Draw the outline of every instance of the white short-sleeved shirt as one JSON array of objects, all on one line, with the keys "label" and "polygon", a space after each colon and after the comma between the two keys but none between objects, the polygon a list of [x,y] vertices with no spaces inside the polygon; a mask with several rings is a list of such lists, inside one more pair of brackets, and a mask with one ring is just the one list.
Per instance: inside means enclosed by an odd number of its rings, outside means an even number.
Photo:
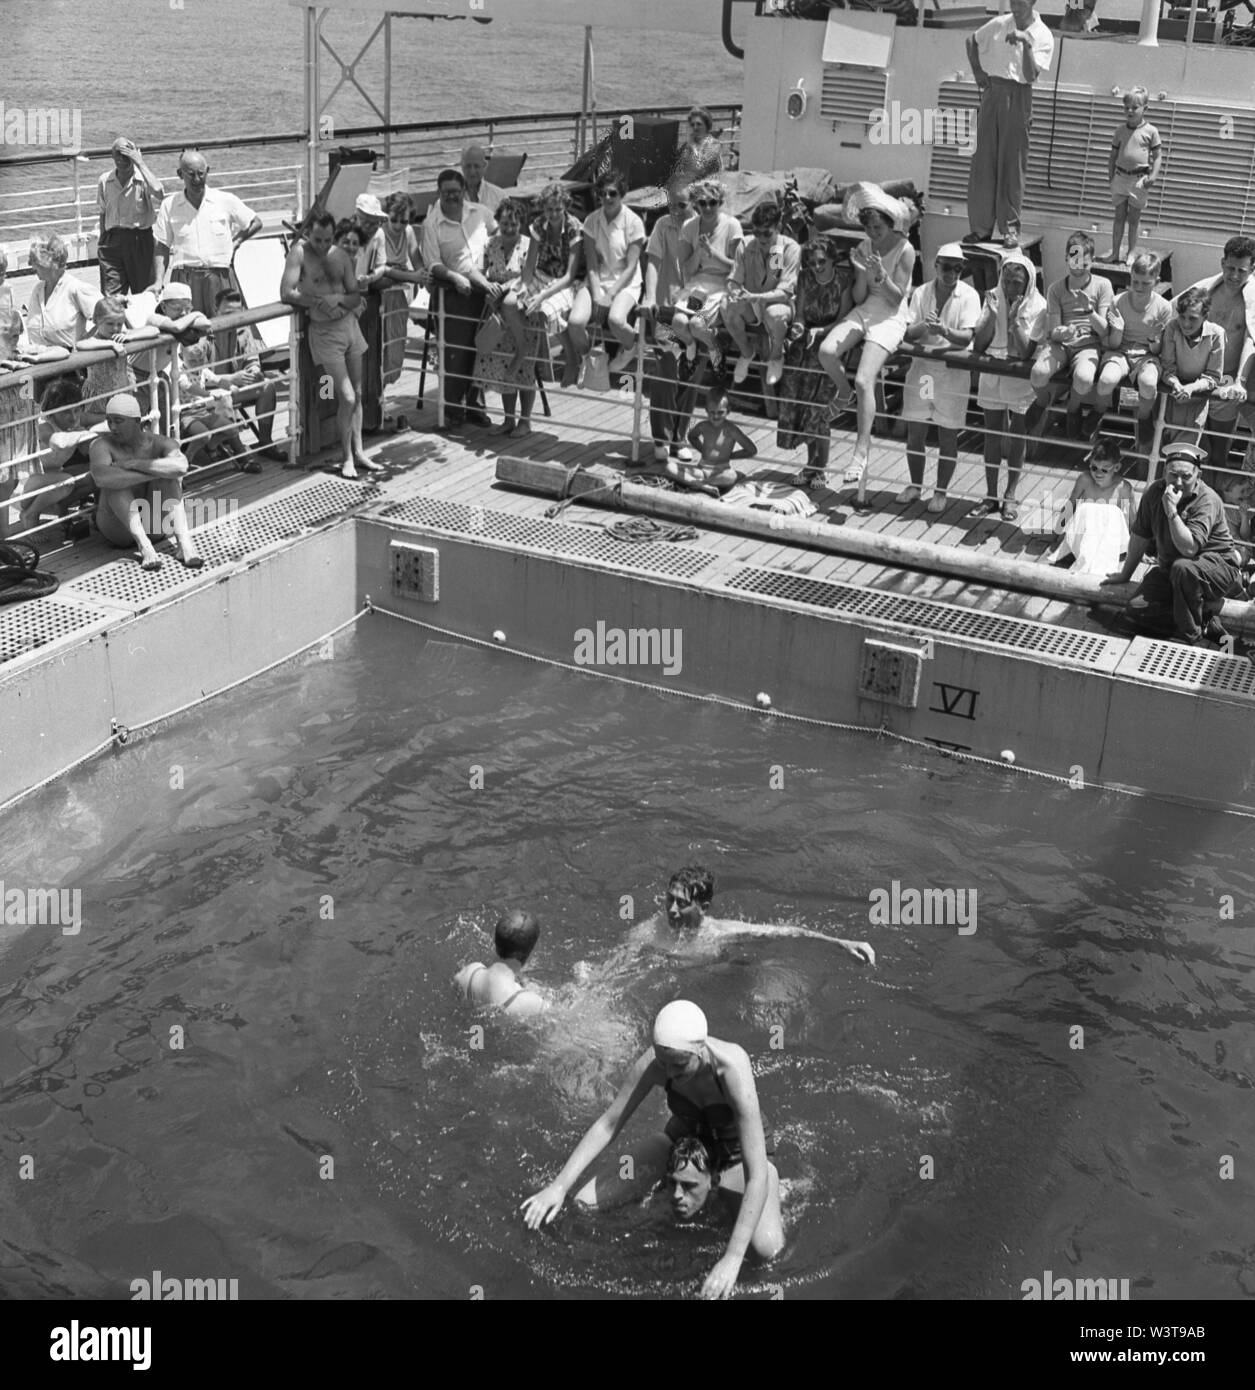
[{"label": "white short-sleeved shirt", "polygon": [[26,336],[30,347],[58,347],[73,348],[79,339],[86,336],[92,324],[95,307],[101,297],[100,293],[84,282],[65,272],[46,299],[43,282],[37,282],[29,300],[26,321]]},{"label": "white short-sleeved shirt", "polygon": [[[955,286],[940,313],[941,322],[953,332],[974,330],[980,316],[980,296],[973,286],[961,280]],[[914,289],[910,296],[908,320],[909,325],[922,324],[936,308],[936,281],[929,281]],[[943,335],[932,333],[916,342],[916,346],[934,348],[953,345]]]},{"label": "white short-sleeved shirt", "polygon": [[678,257],[681,229],[669,212],[658,219],[651,232],[647,250],[647,257],[658,262],[658,275],[656,291],[656,297],[658,305],[666,307],[674,304],[682,283],[679,271]]},{"label": "white short-sleeved shirt", "polygon": [[[1017,33],[1017,26],[1013,16],[1006,13],[989,20],[976,31],[975,38],[982,68],[988,76],[1007,79],[1028,84],[1023,72],[1022,47],[1018,42],[1008,42],[1008,37]],[[1040,72],[1048,71],[1053,57],[1054,39],[1050,29],[1036,16],[1025,31],[1032,37],[1032,51]]]},{"label": "white short-sleeved shirt", "polygon": [[[593,242],[599,257],[597,272],[604,285],[613,284],[624,271],[630,247],[635,244],[644,247],[646,240],[644,224],[636,213],[624,206],[614,223],[608,222],[602,210],[597,208],[583,223],[583,231]],[[639,262],[634,282],[639,283],[641,272]]]},{"label": "white short-sleeved shirt", "polygon": [[182,191],[162,202],[153,230],[155,241],[171,249],[170,268],[229,268],[235,251],[234,236],[249,227],[256,214],[233,193],[213,188],[206,188],[200,207],[194,208]]},{"label": "white short-sleeved shirt", "polygon": [[490,236],[495,232],[495,223],[489,210],[481,204],[464,202],[461,219],[450,219],[441,212],[439,203],[433,204],[423,223],[422,244],[422,260],[430,268],[438,264],[455,273],[467,276],[474,270],[482,270],[486,250]]}]

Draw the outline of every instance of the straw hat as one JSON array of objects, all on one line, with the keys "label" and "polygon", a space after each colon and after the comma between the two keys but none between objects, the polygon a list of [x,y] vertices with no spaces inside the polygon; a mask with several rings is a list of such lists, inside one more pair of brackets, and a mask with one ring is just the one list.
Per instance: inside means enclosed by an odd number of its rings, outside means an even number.
[{"label": "straw hat", "polygon": [[378,197],[369,193],[362,193],[356,198],[355,205],[356,212],[364,216],[382,219],[386,216]]},{"label": "straw hat", "polygon": [[917,218],[917,210],[914,204],[906,200],[889,196],[877,183],[861,182],[855,184],[847,195],[843,209],[843,217],[848,222],[857,223],[862,212],[870,208],[884,215],[898,232],[905,234]]}]

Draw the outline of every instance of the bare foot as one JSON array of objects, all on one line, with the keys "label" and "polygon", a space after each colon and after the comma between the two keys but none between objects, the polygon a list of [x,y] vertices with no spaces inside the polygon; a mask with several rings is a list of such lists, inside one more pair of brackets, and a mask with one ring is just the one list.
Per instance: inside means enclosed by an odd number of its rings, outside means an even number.
[{"label": "bare foot", "polygon": [[359,468],[366,472],[376,472],[383,471],[383,466],[372,461],[368,456],[361,452],[354,450],[353,457],[354,461]]},{"label": "bare foot", "polygon": [[155,553],[145,555],[141,555],[141,561],[142,569],[146,571],[159,571],[162,567],[162,558]]},{"label": "bare foot", "polygon": [[352,460],[346,460],[342,465],[340,471],[341,476],[347,479],[356,480],[359,476],[355,468]]},{"label": "bare foot", "polygon": [[203,567],[205,562],[203,558],[196,553],[195,550],[190,550],[185,553],[180,553],[177,558],[184,567],[190,569],[198,569]]}]

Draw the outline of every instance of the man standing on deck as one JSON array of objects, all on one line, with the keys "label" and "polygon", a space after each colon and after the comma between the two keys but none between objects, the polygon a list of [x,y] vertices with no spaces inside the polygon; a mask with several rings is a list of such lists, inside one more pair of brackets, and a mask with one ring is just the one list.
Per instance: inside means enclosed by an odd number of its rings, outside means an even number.
[{"label": "man standing on deck", "polygon": [[1010,0],[1010,14],[993,17],[967,39],[966,50],[980,94],[976,145],[969,174],[968,211],[971,230],[964,242],[988,242],[996,225],[1003,231],[1003,246],[1018,247],[1031,125],[1033,83],[1050,68],[1054,47],[1053,35],[1034,11],[1033,0]]},{"label": "man standing on deck", "polygon": [[480,144],[472,143],[463,150],[460,163],[461,171],[466,181],[466,201],[483,207],[494,214],[505,196],[505,190],[487,181],[484,176],[488,161],[488,154]]},{"label": "man standing on deck", "polygon": [[232,281],[231,264],[236,247],[261,230],[261,219],[233,193],[208,187],[209,163],[197,149],[186,149],[181,153],[178,170],[184,189],[163,202],[153,230],[156,243],[156,276],[153,288],[160,300],[162,287],[171,279],[190,285],[194,309],[212,318],[218,294],[226,289],[237,288]]},{"label": "man standing on deck", "polygon": [[1195,647],[1209,640],[1222,644],[1227,636],[1214,613],[1221,600],[1240,591],[1240,575],[1233,540],[1226,521],[1222,500],[1201,479],[1200,466],[1207,456],[1197,445],[1180,442],[1167,445],[1162,454],[1164,477],[1147,487],[1131,529],[1131,539],[1123,568],[1101,582],[1108,585],[1127,583],[1143,556],[1152,549],[1158,560],[1129,604],[1131,613],[1148,620],[1173,621],[1176,639]]},{"label": "man standing on deck", "polygon": [[447,426],[454,427],[469,422],[486,428],[491,423],[472,380],[475,358],[475,338],[490,285],[482,270],[489,237],[496,229],[491,213],[481,205],[466,202],[466,180],[460,170],[444,169],[437,177],[439,204],[429,210],[423,224],[422,259],[443,297],[445,353],[443,365]]},{"label": "man standing on deck", "polygon": [[141,151],[130,138],[119,136],[112,144],[114,170],[100,176],[97,192],[99,216],[98,263],[101,291],[107,297],[141,292],[153,281],[155,240],[152,229],[165,197],[163,186],[144,161]]},{"label": "man standing on deck", "polygon": [[351,257],[334,243],[335,217],[328,212],[311,214],[303,235],[288,254],[280,286],[280,300],[307,311],[306,341],[313,361],[331,381],[337,405],[337,427],[342,448],[341,475],[355,480],[358,467],[373,472],[381,468],[366,456],[362,440],[362,366],[367,347],[354,313],[362,299]]}]

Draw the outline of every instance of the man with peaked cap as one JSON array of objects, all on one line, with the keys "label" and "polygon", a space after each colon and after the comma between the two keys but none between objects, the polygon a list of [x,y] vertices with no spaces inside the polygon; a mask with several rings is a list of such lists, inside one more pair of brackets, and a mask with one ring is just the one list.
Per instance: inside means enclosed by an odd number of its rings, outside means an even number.
[{"label": "man with peaked cap", "polygon": [[140,292],[152,281],[155,243],[152,229],[165,196],[162,184],[145,163],[142,153],[132,140],[120,135],[112,144],[113,170],[100,176],[97,189],[99,217],[98,259],[101,290],[106,297]]},{"label": "man with peaked cap", "polygon": [[1152,550],[1158,560],[1128,605],[1131,613],[1153,621],[1172,622],[1176,639],[1190,645],[1202,645],[1208,640],[1222,644],[1227,636],[1217,618],[1221,602],[1240,591],[1238,557],[1219,496],[1201,480],[1201,468],[1207,453],[1195,444],[1179,442],[1168,445],[1162,453],[1163,476],[1147,488],[1134,519],[1127,556],[1121,570],[1106,577],[1104,584],[1128,583],[1142,557]]}]

